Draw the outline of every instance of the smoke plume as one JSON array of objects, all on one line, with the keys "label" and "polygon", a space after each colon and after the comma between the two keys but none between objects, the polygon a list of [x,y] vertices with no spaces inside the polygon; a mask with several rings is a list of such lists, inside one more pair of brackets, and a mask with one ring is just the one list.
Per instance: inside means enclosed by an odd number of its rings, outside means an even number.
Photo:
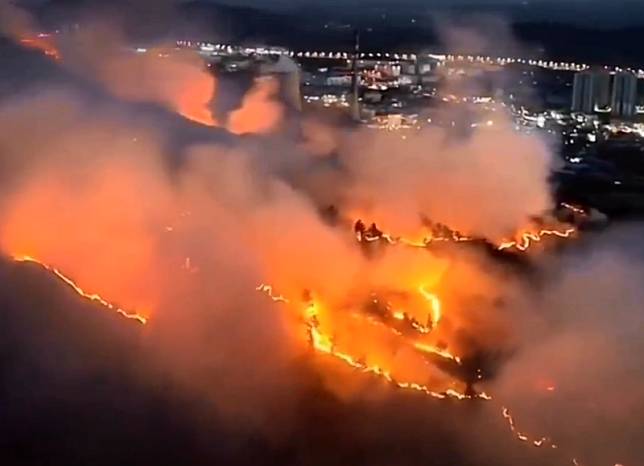
[{"label": "smoke plume", "polygon": [[[517,246],[500,249],[501,243],[532,227],[535,217],[547,218],[554,207],[547,182],[552,155],[538,136],[518,134],[501,108],[492,125],[477,127],[461,138],[449,130],[430,128],[402,138],[400,133],[341,129],[309,119],[299,137],[280,129],[285,124],[273,79],[258,81],[226,124],[231,133],[262,135],[226,140],[213,128],[210,139],[195,137],[179,121],[160,130],[155,118],[170,111],[208,125],[215,124],[207,105],[215,92],[214,77],[191,57],[150,47],[145,55],[120,51],[119,31],[106,30],[105,56],[88,58],[74,38],[63,56],[75,77],[85,68],[88,81],[106,93],[99,98],[71,82],[63,86],[42,85],[0,101],[0,162],[4,182],[0,192],[0,249],[5,259],[0,273],[22,286],[1,288],[10,321],[34,346],[8,339],[21,357],[8,358],[6,395],[16,424],[27,410],[17,393],[40,394],[40,382],[24,390],[22,365],[52,378],[71,412],[84,413],[99,398],[101,414],[111,426],[113,406],[146,419],[156,411],[171,434],[159,441],[160,463],[196,458],[233,464],[415,464],[424,463],[476,465],[547,464],[638,464],[643,375],[638,360],[637,284],[642,270],[592,237],[587,247],[611,252],[588,258],[574,250],[559,256],[540,243],[524,254]],[[502,415],[504,406],[512,411],[519,431],[535,436],[523,443]],[[76,457],[110,463],[89,446]],[[535,449],[542,434],[557,443],[558,449]],[[166,456],[172,440],[187,446],[185,451]],[[430,236],[445,243],[421,248],[415,243]],[[142,320],[122,319],[115,307],[141,316]],[[113,437],[124,443],[128,426],[121,426]],[[154,103],[148,113],[138,112],[139,102]],[[55,330],[37,327],[42,314]],[[52,309],[38,296],[57,296]],[[133,447],[108,444],[117,453]],[[23,430],[7,434],[24,442]],[[37,284],[33,297],[24,282]],[[452,233],[434,232],[438,223]],[[630,241],[630,232],[614,241]],[[46,357],[51,346],[57,357]]]}]

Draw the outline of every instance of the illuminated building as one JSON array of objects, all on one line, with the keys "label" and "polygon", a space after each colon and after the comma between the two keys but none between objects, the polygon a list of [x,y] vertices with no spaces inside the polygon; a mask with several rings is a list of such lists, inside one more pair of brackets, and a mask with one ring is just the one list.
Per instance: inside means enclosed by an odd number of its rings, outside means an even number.
[{"label": "illuminated building", "polygon": [[572,111],[578,113],[590,114],[594,112],[606,112],[610,110],[611,102],[611,77],[609,73],[602,71],[585,71],[576,74],[574,78],[573,91]]},{"label": "illuminated building", "polygon": [[589,72],[576,73],[574,78],[573,91],[572,104],[571,111],[579,113],[589,113],[593,110],[592,93],[592,76]]},{"label": "illuminated building", "polygon": [[619,117],[631,117],[635,114],[637,91],[637,78],[635,74],[625,72],[615,74],[614,79],[612,97],[612,115]]},{"label": "illuminated building", "polygon": [[599,112],[608,111],[611,104],[611,77],[609,73],[605,72],[594,72],[592,79],[592,89],[594,110]]}]

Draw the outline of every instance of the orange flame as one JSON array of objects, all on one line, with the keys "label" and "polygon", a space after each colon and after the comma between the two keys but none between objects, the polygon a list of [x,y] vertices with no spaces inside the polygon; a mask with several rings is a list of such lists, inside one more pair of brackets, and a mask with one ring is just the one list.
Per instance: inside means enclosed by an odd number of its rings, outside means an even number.
[{"label": "orange flame", "polygon": [[[444,232],[437,234],[433,232],[419,240],[416,240],[403,237],[397,237],[379,230],[374,223],[369,229],[364,228],[364,223],[359,219],[355,224],[354,229],[357,241],[370,243],[383,240],[390,244],[401,244],[413,247],[424,248],[435,242],[468,242],[475,241],[477,238],[461,234],[460,232],[443,227]],[[560,238],[572,238],[578,230],[572,226],[564,229],[543,229],[536,231],[525,231],[511,240],[504,240],[496,245],[497,250],[501,251],[514,248],[522,252],[526,251],[535,243],[541,242],[545,237],[552,236]]]},{"label": "orange flame", "polygon": [[531,438],[517,429],[515,421],[513,417],[510,413],[508,408],[504,407],[502,409],[502,414],[503,418],[507,421],[511,431],[515,436],[519,440],[523,442],[527,442],[532,444],[533,446],[538,447],[551,446],[549,447],[553,449],[557,449],[558,447],[552,440],[547,437],[541,437],[537,439]]},{"label": "orange flame", "polygon": [[566,209],[571,211],[572,212],[577,214],[586,216],[587,212],[582,208],[566,203],[561,203],[561,206]]},{"label": "orange flame", "polygon": [[400,389],[419,392],[431,397],[441,399],[451,398],[460,400],[478,398],[487,400],[492,399],[487,394],[483,393],[472,395],[465,394],[453,389],[449,389],[443,392],[433,391],[425,385],[414,382],[402,382],[395,379],[390,372],[376,365],[369,365],[348,354],[335,348],[333,340],[330,336],[321,331],[318,318],[318,303],[314,301],[306,308],[305,315],[305,320],[307,325],[310,343],[315,350],[321,353],[329,355],[351,367],[365,373],[372,374],[381,378]]},{"label": "orange flame", "polygon": [[42,52],[47,56],[57,61],[60,61],[62,57],[59,51],[51,40],[48,39],[48,36],[40,35],[35,37],[27,37],[20,39],[20,44],[28,48],[38,50]]},{"label": "orange flame", "polygon": [[101,295],[94,293],[89,293],[85,291],[70,278],[65,275],[57,269],[30,256],[15,256],[13,259],[18,262],[26,262],[33,263],[52,273],[79,295],[88,300],[97,303],[110,310],[115,312],[128,319],[132,319],[142,324],[146,324],[149,320],[143,315],[136,312],[129,312],[104,299]]},{"label": "orange flame", "polygon": [[270,297],[274,302],[278,302],[289,303],[290,301],[286,298],[283,296],[278,294],[274,294],[273,287],[270,285],[264,284],[260,284],[256,289],[256,291],[259,291],[264,293]]},{"label": "orange flame", "polygon": [[521,234],[517,240],[507,241],[501,243],[498,247],[499,250],[503,250],[511,248],[515,248],[521,251],[525,251],[534,243],[540,242],[544,237],[551,236],[555,236],[561,238],[571,238],[576,232],[576,228],[568,228],[564,230],[541,230],[537,232],[525,232]]},{"label": "orange flame", "polygon": [[437,326],[441,319],[442,315],[441,302],[439,298],[433,293],[426,291],[424,287],[419,287],[418,290],[420,293],[430,304],[432,312],[432,322],[434,327]]},{"label": "orange flame", "polygon": [[[492,399],[486,393],[480,393],[470,395],[451,388],[441,392],[430,389],[427,385],[409,381],[400,381],[395,378],[390,371],[378,365],[371,365],[361,359],[337,348],[333,337],[322,330],[319,317],[321,303],[312,298],[303,311],[303,318],[307,331],[308,340],[312,348],[318,352],[330,356],[348,366],[361,372],[374,375],[399,389],[418,392],[434,398],[443,399],[451,398],[460,400],[477,398],[487,400]],[[416,342],[412,345],[420,351],[437,355],[460,364],[460,358],[444,350],[425,343]],[[273,302],[292,303],[289,299],[279,294],[276,294],[271,285],[261,284],[255,289],[268,295]],[[437,296],[423,290],[423,294],[432,304],[432,309],[440,308],[440,302]],[[397,311],[392,314],[395,319],[407,319],[404,314]]]}]

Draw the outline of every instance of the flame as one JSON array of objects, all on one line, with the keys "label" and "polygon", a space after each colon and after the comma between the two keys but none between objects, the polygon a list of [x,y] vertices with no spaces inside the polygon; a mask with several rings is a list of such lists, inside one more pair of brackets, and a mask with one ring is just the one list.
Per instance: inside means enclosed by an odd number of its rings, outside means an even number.
[{"label": "flame", "polygon": [[43,52],[45,55],[57,61],[60,61],[62,57],[59,51],[54,44],[47,35],[39,35],[34,37],[25,37],[20,39],[19,42],[25,47]]},{"label": "flame", "polygon": [[574,213],[586,216],[587,214],[586,210],[580,207],[575,206],[567,203],[561,203],[561,206],[566,209],[569,210]]},{"label": "flame", "polygon": [[33,263],[52,273],[79,295],[88,300],[99,304],[111,311],[115,312],[128,319],[135,320],[141,324],[145,324],[149,321],[145,316],[139,313],[127,311],[108,301],[98,294],[86,292],[70,278],[65,275],[56,268],[40,261],[33,257],[26,255],[21,256],[14,256],[13,259],[17,262],[24,262]]},{"label": "flame", "polygon": [[274,302],[278,302],[289,303],[290,301],[282,295],[276,294],[273,291],[273,287],[270,285],[264,284],[260,284],[256,289],[256,291],[259,291],[264,293],[270,297]]},{"label": "flame", "polygon": [[[320,319],[322,304],[308,293],[310,299],[302,312],[309,344],[317,352],[331,357],[335,360],[359,372],[372,375],[401,390],[417,392],[436,399],[454,399],[459,400],[476,399],[489,400],[493,398],[484,392],[472,394],[463,393],[453,388],[442,391],[434,391],[426,385],[412,381],[400,381],[395,378],[390,371],[379,365],[366,363],[365,358],[360,358],[338,348],[332,335],[322,330]],[[537,437],[532,437],[517,428],[515,419],[507,407],[501,406],[501,413],[514,437],[519,441],[537,448],[559,449],[558,445],[549,437],[545,436]],[[417,350],[440,356],[460,364],[460,358],[445,350],[417,341],[412,344]],[[271,285],[261,284],[255,289],[266,294],[275,302],[290,304],[290,300],[282,295],[276,293]],[[419,286],[418,290],[428,301],[435,303],[431,306],[440,309],[440,299],[434,294]],[[394,319],[402,321],[408,318],[403,311],[392,311],[391,315]],[[436,323],[440,322],[440,315],[433,314]],[[575,466],[582,466],[574,457],[572,461]]]},{"label": "flame", "polygon": [[432,322],[434,327],[437,326],[441,319],[442,315],[441,302],[437,295],[429,292],[422,286],[417,289],[423,297],[430,303],[432,314]]},{"label": "flame", "polygon": [[412,247],[423,248],[434,242],[464,242],[473,241],[475,238],[462,234],[443,225],[437,225],[437,231],[431,231],[428,235],[424,235],[419,239],[414,239],[394,236],[379,229],[375,223],[372,223],[370,227],[366,228],[365,224],[359,219],[354,224],[354,230],[356,238],[358,242],[375,242],[380,240],[384,240],[390,244],[401,244]]},{"label": "flame", "polygon": [[452,354],[448,350],[441,349],[435,346],[426,344],[421,342],[415,342],[414,347],[420,351],[435,355],[452,361],[458,364],[461,364],[461,358]]},{"label": "flame", "polygon": [[487,400],[491,399],[487,394],[483,393],[472,395],[468,395],[451,388],[443,392],[434,391],[425,385],[414,382],[407,382],[397,381],[390,372],[376,365],[369,365],[365,362],[361,361],[349,354],[339,350],[335,346],[332,337],[321,331],[319,321],[319,305],[316,301],[312,301],[307,307],[305,311],[305,320],[311,345],[318,352],[329,355],[349,366],[361,372],[371,374],[383,379],[399,389],[419,392],[431,397],[441,399],[451,398],[460,400],[478,398]]},{"label": "flame", "polygon": [[[477,238],[465,235],[457,231],[443,225],[438,225],[438,232],[432,231],[426,236],[421,239],[413,239],[402,237],[397,237],[379,230],[374,222],[369,229],[366,228],[361,220],[357,220],[354,225],[354,232],[358,242],[366,242],[368,243],[383,240],[390,244],[401,244],[413,247],[424,248],[435,242],[471,242],[481,238]],[[526,251],[535,243],[541,242],[544,237],[553,236],[560,238],[571,238],[576,234],[577,230],[574,226],[561,229],[551,229],[529,230],[516,235],[514,239],[507,240],[503,240],[495,245],[496,249],[500,251],[514,248],[522,252]]]},{"label": "flame", "polygon": [[[436,391],[421,383],[410,381],[398,381],[390,371],[378,365],[369,364],[364,360],[338,348],[335,343],[334,338],[329,334],[323,331],[320,322],[320,310],[322,306],[321,301],[311,298],[302,311],[302,316],[305,326],[309,344],[315,351],[332,357],[336,360],[360,372],[373,375],[402,390],[419,392],[431,397],[439,399],[481,399],[488,400],[492,398],[485,393],[467,394],[452,388],[442,391]],[[414,342],[413,347],[422,352],[431,353],[460,364],[460,358],[446,351],[431,345],[419,342]],[[255,289],[266,294],[273,301],[288,304],[292,301],[280,294],[276,293],[271,285],[261,284]],[[423,290],[427,296],[432,296],[429,300],[433,303],[433,307],[440,307],[440,302],[437,296]],[[394,311],[391,316],[398,320],[404,320],[408,317],[400,311]]]},{"label": "flame", "polygon": [[518,239],[503,242],[498,246],[498,250],[503,250],[511,248],[515,248],[521,251],[525,251],[534,243],[540,242],[544,237],[551,236],[555,236],[561,238],[570,238],[575,234],[577,230],[571,227],[564,230],[552,230],[544,229],[537,232],[525,232],[518,236]]},{"label": "flame", "polygon": [[519,441],[530,443],[536,447],[546,447],[548,446],[553,449],[557,449],[558,447],[549,437],[532,438],[518,430],[514,418],[510,413],[509,409],[503,406],[502,411],[502,416],[507,422],[509,426],[511,431]]}]

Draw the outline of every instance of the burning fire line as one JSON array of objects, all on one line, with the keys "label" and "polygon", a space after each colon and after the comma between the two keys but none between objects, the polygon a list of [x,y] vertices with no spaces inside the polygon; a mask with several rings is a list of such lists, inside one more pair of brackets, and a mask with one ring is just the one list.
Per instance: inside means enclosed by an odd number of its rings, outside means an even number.
[{"label": "burning fire line", "polygon": [[526,251],[533,243],[540,242],[545,236],[555,236],[561,238],[569,238],[576,232],[576,228],[569,228],[563,231],[557,230],[540,230],[538,233],[528,232],[523,233],[518,240],[502,242],[498,247],[500,251],[511,248],[515,248],[521,251]]},{"label": "burning fire line", "polygon": [[[361,314],[353,313],[352,317],[363,319],[366,319],[371,325],[383,327],[399,337],[404,338],[411,341],[412,346],[418,351],[434,355],[453,362],[459,365],[462,363],[461,358],[451,353],[447,350],[438,347],[414,340],[408,337],[405,337],[404,333],[397,329],[389,326],[372,316],[365,316]],[[413,328],[423,334],[429,333],[430,330],[423,332],[419,330],[412,323],[412,328]],[[405,316],[405,314],[401,312],[396,312],[392,315],[401,315]],[[274,301],[278,301],[275,298]]]},{"label": "burning fire line", "polygon": [[[328,355],[350,367],[360,372],[377,376],[400,390],[419,392],[431,397],[439,399],[455,399],[459,400],[476,399],[490,400],[493,398],[484,392],[472,395],[465,394],[452,389],[442,392],[436,392],[421,384],[413,382],[401,382],[396,380],[391,373],[378,366],[371,366],[349,354],[341,351],[336,348],[332,337],[321,330],[319,320],[319,304],[313,299],[306,307],[304,318],[308,334],[308,338],[312,348],[320,353]],[[519,430],[514,418],[507,407],[501,406],[502,417],[506,420],[514,438],[523,443],[538,448],[544,448],[559,449],[558,445],[550,438],[545,436],[538,438],[531,437]],[[416,341],[413,345],[417,349],[442,356],[460,363],[460,359],[447,352]],[[290,303],[290,300],[281,295],[274,292],[272,286],[261,284],[255,290],[265,293],[275,302],[284,303]],[[574,457],[571,462],[575,466],[581,466],[580,462]],[[431,301],[438,300],[436,296],[432,295]],[[384,323],[376,321],[377,325]]]},{"label": "burning fire line", "polygon": [[515,421],[513,417],[510,413],[508,408],[502,406],[502,414],[503,418],[507,421],[511,431],[519,441],[531,443],[534,447],[544,447],[549,446],[553,449],[557,449],[558,447],[552,440],[547,437],[542,437],[538,439],[531,439],[531,438],[517,429]]},{"label": "burning fire line", "polygon": [[419,351],[435,355],[452,361],[460,365],[462,361],[460,357],[453,354],[446,350],[441,349],[435,346],[426,344],[421,342],[416,342],[412,345]]},{"label": "burning fire line", "polygon": [[[371,366],[349,354],[336,349],[332,336],[326,334],[320,329],[318,303],[313,299],[304,310],[304,318],[310,343],[313,349],[320,353],[329,355],[342,362],[346,365],[361,372],[374,375],[383,379],[397,388],[403,390],[419,392],[437,399],[456,399],[460,400],[471,399],[491,400],[490,396],[483,392],[471,395],[462,393],[453,389],[449,389],[444,392],[433,391],[425,385],[413,382],[405,382],[397,381],[390,372],[378,366]],[[460,358],[440,349],[417,342],[413,346],[422,351],[435,354],[454,361],[460,364]],[[290,303],[290,300],[281,295],[275,293],[271,285],[260,284],[255,290],[265,293],[273,302]]]},{"label": "burning fire line", "polygon": [[[329,355],[354,369],[367,374],[371,374],[381,378],[398,389],[417,392],[438,399],[455,399],[460,400],[473,399],[492,400],[491,396],[483,392],[472,395],[462,393],[450,388],[444,392],[433,391],[425,385],[414,382],[401,382],[396,380],[391,373],[378,366],[371,366],[357,359],[349,354],[336,349],[332,337],[320,331],[318,303],[313,300],[307,306],[304,311],[304,315],[309,341],[313,349],[320,353]],[[141,324],[146,324],[149,320],[140,314],[126,311],[106,300],[98,294],[86,292],[71,279],[57,269],[30,256],[25,255],[12,257],[17,262],[34,263],[53,274],[78,294],[89,301],[96,302],[128,319],[135,320]],[[548,447],[555,449],[559,448],[549,437],[542,437],[535,440],[518,430],[514,419],[507,407],[502,407],[502,415],[509,425],[510,430],[519,441],[531,444],[536,447]],[[419,350],[438,355],[455,361],[460,364],[460,358],[448,352],[420,342],[415,342],[414,347]],[[261,284],[255,290],[265,294],[274,302],[287,304],[291,302],[288,298],[276,293],[271,285]],[[434,326],[440,319],[440,299],[435,295],[428,292],[421,287],[419,291],[426,299],[432,303]],[[573,465],[580,466],[579,462],[573,457]]]},{"label": "burning fire line", "polygon": [[19,43],[28,48],[38,50],[42,52],[47,56],[57,61],[61,61],[61,54],[51,41],[47,37],[49,36],[43,35],[38,35],[37,37],[31,38],[26,38],[20,39]]},{"label": "burning fire line", "polygon": [[362,372],[372,374],[382,378],[396,387],[400,389],[419,392],[432,397],[440,399],[452,398],[461,400],[478,398],[487,400],[491,399],[488,394],[482,393],[471,395],[467,395],[459,392],[453,389],[449,389],[444,392],[438,392],[431,390],[426,386],[415,382],[401,382],[396,380],[389,372],[378,366],[370,366],[348,354],[340,351],[335,348],[332,338],[321,331],[319,325],[317,303],[314,301],[306,307],[305,316],[310,342],[313,348],[319,352],[330,355],[343,362],[349,366]]},{"label": "burning fire line", "polygon": [[290,301],[282,295],[274,294],[273,288],[271,285],[261,284],[257,287],[256,286],[256,291],[259,291],[264,293],[270,297],[274,302],[278,302],[289,303]]},{"label": "burning fire line", "polygon": [[566,209],[569,210],[574,213],[585,216],[589,214],[583,209],[579,207],[566,203],[561,203],[561,206]]},{"label": "burning fire line", "polygon": [[[538,448],[545,447],[549,447],[552,449],[559,449],[558,445],[553,442],[553,440],[548,437],[541,437],[537,439],[533,439],[517,429],[514,417],[510,413],[508,407],[502,407],[502,415],[509,425],[510,430],[519,441],[532,445]],[[572,466],[583,466],[581,462],[574,456],[571,460]],[[618,463],[613,466],[624,466]]]},{"label": "burning fire line", "polygon": [[[362,221],[358,219],[354,226],[354,232],[358,242],[375,242],[381,239],[392,245],[401,244],[412,247],[424,248],[435,242],[469,242],[476,241],[477,239],[446,228],[449,232],[446,234],[432,234],[420,240],[413,240],[402,237],[395,237],[390,234],[380,231],[374,222],[368,230]],[[570,238],[578,231],[573,226],[562,230],[552,229],[542,229],[538,231],[531,231],[525,232],[513,240],[504,240],[499,244],[495,245],[497,250],[501,251],[513,248],[525,253],[532,244],[542,241],[544,237],[553,236],[561,238]],[[581,211],[581,209],[566,205],[566,207],[576,212]]]},{"label": "burning fire line", "polygon": [[88,300],[99,304],[110,310],[115,312],[128,319],[135,320],[141,324],[145,324],[149,321],[146,317],[138,313],[133,312],[129,312],[111,303],[98,294],[94,293],[89,293],[85,291],[70,278],[65,275],[57,269],[30,256],[14,256],[13,259],[17,262],[24,262],[33,263],[54,274],[59,279],[67,285],[79,295]]}]

